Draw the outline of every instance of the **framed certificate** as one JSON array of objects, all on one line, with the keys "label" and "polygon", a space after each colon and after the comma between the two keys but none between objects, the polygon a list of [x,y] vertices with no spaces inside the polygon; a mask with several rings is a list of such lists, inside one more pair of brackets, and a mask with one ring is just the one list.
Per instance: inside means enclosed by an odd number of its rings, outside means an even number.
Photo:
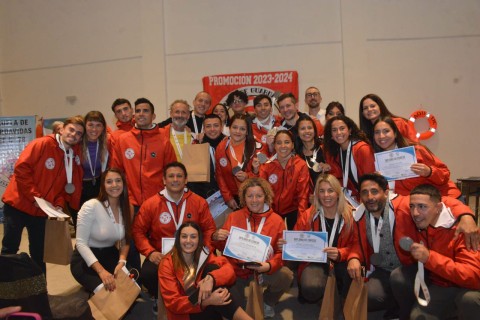
[{"label": "framed certificate", "polygon": [[271,237],[263,235],[236,227],[231,227],[230,234],[227,241],[223,254],[236,259],[244,261],[259,262],[263,262],[266,260],[271,241]]},{"label": "framed certificate", "polygon": [[412,172],[410,168],[412,164],[418,163],[417,162],[415,150],[413,146],[408,146],[410,147],[401,148],[383,152],[375,153],[375,164],[376,170],[382,174],[388,181],[396,180],[400,180],[413,177],[417,177],[419,176]]},{"label": "framed certificate", "polygon": [[283,230],[283,236],[287,243],[283,245],[282,259],[285,260],[309,262],[325,263],[327,260],[327,254],[322,250],[328,246],[328,232],[298,231],[293,231]]}]

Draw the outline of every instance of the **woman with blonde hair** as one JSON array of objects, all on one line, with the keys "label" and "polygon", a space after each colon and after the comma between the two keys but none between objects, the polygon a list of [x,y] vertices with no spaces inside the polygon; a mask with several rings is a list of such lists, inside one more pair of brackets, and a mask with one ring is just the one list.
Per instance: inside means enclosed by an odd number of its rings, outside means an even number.
[{"label": "woman with blonde hair", "polygon": [[319,301],[323,296],[327,280],[332,264],[340,293],[345,299],[351,281],[346,268],[346,261],[355,238],[355,230],[352,212],[352,208],[343,195],[342,188],[337,178],[329,174],[322,174],[317,180],[314,193],[314,204],[306,211],[300,214],[294,229],[298,231],[322,231],[328,233],[328,245],[323,251],[327,254],[328,263],[309,263],[305,262],[300,265],[298,271],[299,295],[299,299],[303,298],[307,301],[313,303]]}]

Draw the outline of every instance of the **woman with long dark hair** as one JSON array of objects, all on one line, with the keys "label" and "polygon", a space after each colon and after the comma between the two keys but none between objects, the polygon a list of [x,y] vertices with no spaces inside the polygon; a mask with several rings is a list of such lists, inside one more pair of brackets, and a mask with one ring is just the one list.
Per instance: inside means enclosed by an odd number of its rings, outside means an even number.
[{"label": "woman with long dark hair", "polygon": [[115,290],[115,276],[127,263],[126,258],[128,253],[131,236],[131,218],[127,186],[124,174],[119,169],[110,168],[103,173],[99,182],[100,190],[98,197],[85,202],[79,212],[78,217],[76,244],[70,266],[73,277],[88,291],[93,293],[102,283],[109,292]]},{"label": "woman with long dark hair", "polygon": [[174,247],[161,261],[158,273],[160,290],[167,313],[168,319],[251,319],[239,305],[238,296],[230,293],[226,287],[234,284],[236,278],[233,268],[225,257],[212,254],[203,244],[203,237],[201,229],[197,223],[189,221],[181,225],[175,235]]},{"label": "woman with long dark hair", "polygon": [[375,170],[373,150],[364,132],[360,130],[353,120],[345,116],[337,116],[330,119],[326,124],[325,133],[324,148],[326,161],[332,167],[331,173],[341,181],[345,195],[350,203],[354,206],[358,206],[359,198],[358,184],[359,178],[364,174],[369,173],[373,173]]},{"label": "woman with long dark hair", "polygon": [[396,193],[402,195],[409,195],[411,190],[415,187],[422,184],[428,183],[433,185],[440,190],[442,196],[449,196],[455,198],[461,197],[461,192],[456,186],[454,182],[450,180],[450,171],[446,165],[439,159],[424,145],[410,141],[401,134],[394,120],[390,117],[381,117],[375,122],[374,129],[374,139],[373,143],[375,152],[387,151],[410,146],[414,146],[417,162],[410,167],[411,171],[419,176],[389,182],[390,189]]}]

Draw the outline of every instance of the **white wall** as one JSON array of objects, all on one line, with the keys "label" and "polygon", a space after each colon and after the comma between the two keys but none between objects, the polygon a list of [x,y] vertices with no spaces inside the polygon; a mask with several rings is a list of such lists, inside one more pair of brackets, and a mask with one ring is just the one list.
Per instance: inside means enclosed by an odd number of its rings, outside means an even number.
[{"label": "white wall", "polygon": [[[38,114],[47,117],[82,114],[96,108],[111,118],[110,104],[116,97],[124,97],[133,100],[141,96],[149,97],[157,107],[157,120],[166,117],[166,106],[175,99],[182,98],[190,101],[201,88],[201,78],[206,75],[226,73],[287,70],[298,70],[301,94],[309,85],[317,85],[322,92],[324,106],[333,99],[346,104],[348,114],[357,121],[359,99],[369,92],[380,94],[392,112],[406,117],[420,106],[424,106],[435,115],[439,123],[439,132],[425,143],[451,168],[453,178],[480,174],[476,166],[480,153],[474,129],[480,122],[477,104],[480,99],[480,0],[425,0],[420,2],[411,0],[312,0],[290,1],[285,0],[243,1],[208,0],[198,1],[176,0],[82,0],[0,0],[0,115]],[[79,98],[72,107],[64,97],[73,95]]]}]

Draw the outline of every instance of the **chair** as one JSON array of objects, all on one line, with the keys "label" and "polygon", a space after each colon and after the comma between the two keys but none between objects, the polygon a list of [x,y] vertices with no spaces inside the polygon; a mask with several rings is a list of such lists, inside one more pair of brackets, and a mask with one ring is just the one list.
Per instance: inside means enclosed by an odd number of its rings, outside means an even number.
[{"label": "chair", "polygon": [[469,205],[469,201],[471,196],[475,196],[475,205],[474,210],[475,216],[475,220],[478,224],[478,217],[480,197],[480,177],[467,177],[465,178],[461,178],[457,179],[457,184],[462,193],[466,198],[466,205]]}]

